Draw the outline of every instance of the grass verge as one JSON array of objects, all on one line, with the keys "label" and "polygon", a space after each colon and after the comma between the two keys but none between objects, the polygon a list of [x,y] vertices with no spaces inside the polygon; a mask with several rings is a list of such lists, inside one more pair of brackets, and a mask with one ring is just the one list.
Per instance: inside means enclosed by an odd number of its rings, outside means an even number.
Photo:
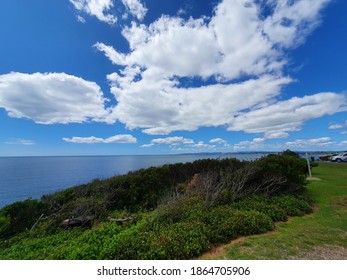
[{"label": "grass verge", "polygon": [[302,217],[290,218],[288,222],[276,224],[276,230],[269,233],[241,238],[221,247],[212,249],[209,253],[202,255],[201,259],[270,259],[347,259],[347,164],[320,163],[313,171],[313,176],[321,179],[321,181],[311,181],[308,186],[308,190],[316,202],[315,210],[313,214]]}]

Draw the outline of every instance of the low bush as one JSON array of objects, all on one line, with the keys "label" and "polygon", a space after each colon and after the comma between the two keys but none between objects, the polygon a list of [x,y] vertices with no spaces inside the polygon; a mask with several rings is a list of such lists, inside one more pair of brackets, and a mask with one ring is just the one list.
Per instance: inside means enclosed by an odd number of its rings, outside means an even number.
[{"label": "low bush", "polygon": [[[143,169],[106,180],[99,180],[50,195],[43,196],[41,201],[31,199],[9,205],[0,210],[0,258],[13,259],[188,259],[203,253],[210,245],[227,242],[239,236],[262,233],[274,229],[274,221],[286,221],[288,216],[300,216],[312,212],[312,200],[303,192],[307,169],[306,162],[290,151],[286,151],[283,155],[271,155],[253,162],[241,162],[235,159],[213,160],[202,160],[191,163],[168,165],[156,168]],[[66,218],[93,217],[92,228],[64,229],[57,226]],[[105,221],[107,216],[128,217],[137,210],[139,214],[131,222],[121,225]],[[43,217],[32,231],[28,231],[43,213]]]},{"label": "low bush", "polygon": [[238,201],[231,204],[232,208],[240,210],[247,210],[245,211],[254,210],[263,213],[270,217],[274,222],[283,221],[287,221],[287,214],[279,205],[272,202],[271,197],[266,196],[262,195],[255,195],[257,196],[252,196]]},{"label": "low bush", "polygon": [[267,189],[268,193],[274,193],[278,194],[283,193],[294,193],[302,190],[306,184],[307,170],[307,164],[305,160],[294,156],[288,155],[283,155],[271,154],[266,157],[262,158],[255,162],[258,167],[258,171],[253,178],[253,184],[255,186],[261,182],[267,181],[270,178],[278,178],[278,183],[273,184]]},{"label": "low bush", "polygon": [[272,198],[272,202],[279,207],[285,211],[288,216],[302,216],[306,214],[312,213],[313,209],[312,208],[308,202],[304,200],[291,195],[282,195],[280,196],[276,196]]},{"label": "low bush", "polygon": [[107,255],[103,248],[108,248],[108,246],[112,241],[115,238],[122,232],[122,226],[113,223],[104,223],[97,227],[90,230],[86,231],[78,238],[72,242],[74,248],[69,254],[67,258],[70,259],[86,259],[90,260],[97,259],[106,259]]},{"label": "low bush", "polygon": [[188,259],[201,254],[209,248],[209,241],[206,235],[207,228],[202,222],[180,222],[170,225],[164,226],[155,231],[142,231],[137,228],[127,230],[119,235],[113,245],[112,252],[112,258],[117,259]]},{"label": "low bush", "polygon": [[87,217],[91,217],[92,219],[97,221],[106,218],[107,214],[105,206],[102,200],[96,197],[82,197],[71,201],[64,204],[60,211],[57,213],[56,218],[57,223],[61,222],[62,220],[70,218]]},{"label": "low bush", "polygon": [[233,217],[234,210],[227,206],[220,206],[212,209],[208,212],[205,218],[204,222],[208,227],[208,236],[211,243],[225,243],[230,241],[238,236],[237,231],[236,233],[234,225],[235,223]]},{"label": "low bush", "polygon": [[298,198],[300,200],[307,202],[311,207],[312,208],[315,203],[315,201],[311,195],[305,190],[301,191],[303,192],[298,192],[294,194],[294,197]]},{"label": "low bush", "polygon": [[270,230],[274,229],[274,224],[272,220],[266,215],[262,213],[256,211],[250,210],[252,211],[237,210],[233,209],[229,206],[218,206],[220,207],[213,208],[206,217],[206,224],[209,228],[208,235],[209,233],[209,238],[212,243],[224,243],[229,241],[239,236],[263,233]]},{"label": "low bush", "polygon": [[159,231],[159,235],[156,237],[156,241],[152,249],[156,251],[155,259],[189,259],[199,255],[206,251],[209,247],[210,243],[207,237],[207,229],[206,225],[201,222],[198,221],[194,222],[183,222],[174,224],[163,228]]},{"label": "low bush", "polygon": [[47,205],[37,200],[33,199],[28,199],[28,200],[17,202],[4,207],[0,211],[0,238],[7,238],[31,228],[40,216],[48,211]]},{"label": "low bush", "polygon": [[202,199],[198,196],[183,196],[179,197],[159,206],[155,211],[153,216],[151,220],[156,223],[161,224],[171,224],[184,221],[193,221],[200,220],[202,215],[205,210],[204,207],[204,203]]},{"label": "low bush", "polygon": [[236,232],[238,236],[245,236],[255,234],[265,233],[266,232],[274,229],[274,224],[270,217],[264,214],[257,211],[241,211],[239,210],[234,212],[233,218],[234,222],[234,227]]},{"label": "low bush", "polygon": [[[56,260],[69,259],[70,253],[75,250],[76,250],[76,246],[74,246],[74,242],[83,232],[81,229],[75,228],[74,229],[64,230],[58,230],[55,234],[51,234],[39,237],[39,236],[34,237],[29,234],[22,233],[15,237],[16,241],[12,243],[10,247],[5,246],[1,246],[0,255],[0,259],[29,260],[33,260],[54,259]],[[76,245],[80,247],[80,244]],[[8,241],[11,243],[11,240]]]}]

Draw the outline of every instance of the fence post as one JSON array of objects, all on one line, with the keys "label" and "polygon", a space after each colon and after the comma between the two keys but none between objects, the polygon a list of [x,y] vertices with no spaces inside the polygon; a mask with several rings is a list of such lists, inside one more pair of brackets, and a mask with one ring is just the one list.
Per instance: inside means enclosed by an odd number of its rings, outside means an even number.
[{"label": "fence post", "polygon": [[306,151],[306,159],[308,167],[309,174],[309,178],[312,178],[311,170],[310,165],[309,156],[308,158],[308,154]]}]

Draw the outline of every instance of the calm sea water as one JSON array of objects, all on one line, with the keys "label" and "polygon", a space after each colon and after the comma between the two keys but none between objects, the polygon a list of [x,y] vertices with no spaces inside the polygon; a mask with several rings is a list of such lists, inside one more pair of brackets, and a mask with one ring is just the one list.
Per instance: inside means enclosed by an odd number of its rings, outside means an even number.
[{"label": "calm sea water", "polygon": [[151,156],[99,156],[53,157],[12,157],[0,158],[0,208],[6,205],[16,201],[24,200],[28,198],[40,198],[43,194],[47,194],[62,190],[72,186],[89,182],[97,178],[104,179],[115,175],[119,175],[142,168],[153,166],[160,166],[165,164],[183,162],[190,162],[195,160],[204,158],[233,157],[243,160],[253,160],[265,154],[253,154],[211,155],[181,155]]}]

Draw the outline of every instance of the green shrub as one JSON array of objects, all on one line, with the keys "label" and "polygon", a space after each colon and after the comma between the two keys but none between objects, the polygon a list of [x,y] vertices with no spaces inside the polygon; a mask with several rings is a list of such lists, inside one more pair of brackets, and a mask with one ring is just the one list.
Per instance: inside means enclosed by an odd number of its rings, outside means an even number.
[{"label": "green shrub", "polygon": [[282,152],[283,157],[284,156],[290,156],[294,157],[298,159],[300,158],[300,155],[297,153],[288,149]]},{"label": "green shrub", "polygon": [[299,191],[303,189],[306,183],[307,171],[307,164],[305,160],[294,156],[288,155],[283,155],[271,154],[266,157],[262,158],[255,162],[258,168],[258,171],[255,175],[253,179],[253,185],[256,185],[262,182],[269,180],[269,178],[278,178],[279,182],[271,185],[271,188],[267,189],[268,193],[294,193]]},{"label": "green shrub", "polygon": [[206,226],[200,222],[181,222],[162,227],[156,231],[143,231],[133,228],[121,233],[114,242],[111,254],[113,258],[118,259],[186,259],[191,258],[200,254],[207,250],[209,246],[209,241],[206,235]]},{"label": "green shrub", "polygon": [[252,211],[235,210],[228,206],[220,206],[212,209],[207,216],[206,223],[209,227],[209,231],[208,232],[210,241],[213,243],[224,243],[229,241],[239,236],[263,233],[267,231],[272,230],[274,227],[273,221],[266,215],[262,213],[256,211],[250,210]]},{"label": "green shrub", "polygon": [[[77,228],[74,229],[64,230],[58,230],[55,234],[51,234],[39,237],[34,237],[29,234],[24,233],[19,235],[15,237],[16,241],[15,243],[11,244],[11,246],[0,250],[0,259],[30,260],[34,260],[53,259],[57,260],[62,259],[68,259],[71,252],[77,248],[74,245],[74,240],[80,236],[83,231]],[[80,247],[80,244],[76,245]]]},{"label": "green shrub", "polygon": [[151,249],[155,251],[155,259],[189,259],[199,255],[206,251],[209,247],[209,241],[207,237],[207,228],[202,222],[197,221],[195,222],[184,222],[178,223],[162,228],[160,231],[153,248]]},{"label": "green shrub", "polygon": [[177,222],[186,221],[194,221],[199,220],[204,211],[204,204],[201,198],[197,196],[184,196],[172,200],[165,204],[160,205],[155,212],[155,216],[152,217],[152,221],[161,224],[172,224]]},{"label": "green shrub", "polygon": [[313,209],[307,201],[300,199],[294,196],[288,195],[282,195],[280,196],[276,196],[272,198],[273,203],[277,205],[285,211],[288,216],[302,216],[306,214],[312,213]]},{"label": "green shrub", "polygon": [[225,243],[230,241],[238,236],[234,226],[235,223],[233,217],[234,211],[231,207],[225,206],[220,206],[211,209],[205,217],[205,222],[208,227],[208,236],[211,243]]},{"label": "green shrub", "polygon": [[106,209],[102,199],[95,197],[82,197],[77,199],[76,199],[66,203],[58,213],[56,216],[57,223],[60,223],[62,220],[70,218],[89,217],[93,220],[99,220],[105,218],[107,215]]},{"label": "green shrub", "polygon": [[233,226],[238,236],[245,236],[255,234],[265,233],[266,232],[274,229],[274,224],[270,217],[264,214],[257,211],[244,211],[236,210],[233,214],[233,220],[234,224]]},{"label": "green shrub", "polygon": [[33,199],[28,199],[28,200],[17,202],[6,206],[0,210],[0,238],[7,238],[22,232],[32,227],[39,217],[47,212],[47,205],[43,203]]},{"label": "green shrub", "polygon": [[135,246],[140,251],[146,251],[147,242],[148,238],[147,237],[147,233],[143,232],[141,233],[144,224],[142,220],[139,223],[121,231],[120,233],[116,235],[111,237],[100,249],[100,259],[136,259],[136,251]]},{"label": "green shrub", "polygon": [[315,202],[312,196],[305,190],[301,192],[299,192],[294,194],[294,196],[300,200],[307,202],[311,207],[312,208],[315,203]]},{"label": "green shrub", "polygon": [[65,204],[75,199],[76,198],[76,194],[75,193],[74,188],[68,188],[68,189],[51,194],[44,195],[41,197],[41,201],[46,204],[47,204],[51,213],[54,213],[60,210],[63,206]]},{"label": "green shrub", "polygon": [[[106,180],[99,180],[60,192],[42,197],[41,201],[29,200],[8,205],[0,211],[0,259],[188,259],[203,253],[212,244],[227,242],[239,236],[263,233],[274,228],[274,221],[286,221],[287,215],[296,216],[312,212],[312,200],[303,192],[307,169],[306,162],[287,150],[283,155],[272,155],[253,162],[241,162],[235,159],[213,160],[202,160],[191,163],[168,165],[156,168],[143,169]],[[93,216],[95,221],[93,229],[82,228],[63,230],[57,226],[64,218]],[[131,222],[120,226],[111,222],[99,223],[109,215],[126,217],[138,209],[142,212]],[[187,184],[194,177],[207,180],[188,188]],[[42,220],[32,231],[28,231],[42,214],[48,219]],[[175,196],[167,196],[173,189],[177,191]],[[159,201],[164,201],[163,197],[167,197],[166,202],[157,207]]]},{"label": "green shrub", "polygon": [[103,259],[107,257],[104,252],[102,248],[107,248],[112,241],[112,239],[117,238],[117,235],[122,231],[122,227],[114,223],[107,222],[97,227],[90,230],[85,231],[82,235],[72,242],[74,247],[74,248],[68,256],[68,259],[76,260],[88,260]]},{"label": "green shrub", "polygon": [[263,213],[270,217],[274,222],[281,221],[287,221],[287,214],[278,204],[272,203],[271,198],[266,196],[260,195],[256,195],[258,196],[252,196],[238,201],[231,204],[232,208],[240,210],[247,210],[245,211],[254,210]]}]

